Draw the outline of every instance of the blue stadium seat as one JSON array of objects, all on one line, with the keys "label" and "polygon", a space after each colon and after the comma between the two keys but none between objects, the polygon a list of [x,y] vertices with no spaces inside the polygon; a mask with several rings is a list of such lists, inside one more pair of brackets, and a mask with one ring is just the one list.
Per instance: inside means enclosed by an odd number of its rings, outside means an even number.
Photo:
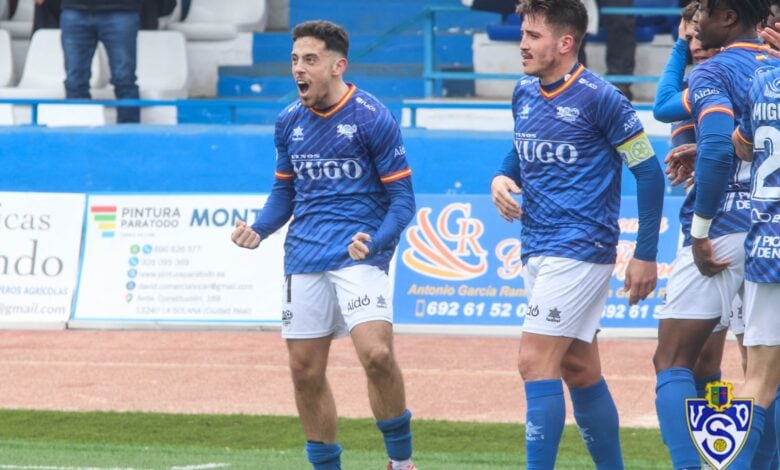
[{"label": "blue stadium seat", "polygon": [[[637,28],[642,27],[650,27],[654,29],[655,34],[663,34],[672,33],[676,30],[680,20],[680,16],[656,15],[638,15],[636,22]],[[641,7],[677,8],[679,5],[679,0],[634,0],[634,7]]]}]

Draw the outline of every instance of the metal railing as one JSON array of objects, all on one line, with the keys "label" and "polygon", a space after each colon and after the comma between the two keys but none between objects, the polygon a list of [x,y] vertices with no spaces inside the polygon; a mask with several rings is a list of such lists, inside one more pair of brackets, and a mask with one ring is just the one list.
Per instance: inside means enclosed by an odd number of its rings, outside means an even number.
[{"label": "metal railing", "polygon": [[[520,75],[512,74],[482,73],[442,71],[437,71],[435,61],[435,25],[437,13],[448,12],[472,12],[469,8],[457,6],[434,6],[423,9],[424,17],[424,64],[423,77],[425,81],[424,90],[425,98],[433,98],[436,80],[470,80],[483,79],[506,80],[517,80]],[[681,8],[653,7],[604,7],[599,10],[602,15],[643,15],[676,16],[680,15]],[[659,76],[637,75],[604,75],[605,79],[613,83],[653,83],[658,81]]]}]

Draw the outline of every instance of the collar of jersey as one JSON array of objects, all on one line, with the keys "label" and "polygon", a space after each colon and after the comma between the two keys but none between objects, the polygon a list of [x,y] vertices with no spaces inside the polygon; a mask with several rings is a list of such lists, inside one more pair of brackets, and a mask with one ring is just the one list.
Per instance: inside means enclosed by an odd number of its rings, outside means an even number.
[{"label": "collar of jersey", "polygon": [[322,118],[328,118],[343,108],[356,91],[356,86],[353,84],[348,84],[349,86],[348,90],[340,100],[334,105],[325,111],[321,112],[316,110],[312,108],[307,108],[314,114]]},{"label": "collar of jersey", "polygon": [[734,42],[725,47],[724,50],[727,50],[735,48],[745,49],[752,50],[760,50],[764,51],[769,49],[769,46],[759,39],[741,39]]},{"label": "collar of jersey", "polygon": [[581,64],[577,63],[569,74],[568,78],[565,77],[551,87],[550,86],[546,87],[542,85],[540,80],[539,85],[540,91],[543,97],[547,99],[551,99],[558,96],[570,87],[583,72],[586,68]]}]

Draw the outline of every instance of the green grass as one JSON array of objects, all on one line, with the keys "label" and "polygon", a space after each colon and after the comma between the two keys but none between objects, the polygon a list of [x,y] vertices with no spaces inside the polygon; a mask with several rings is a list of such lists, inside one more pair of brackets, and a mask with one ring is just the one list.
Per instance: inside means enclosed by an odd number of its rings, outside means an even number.
[{"label": "green grass", "polygon": [[[151,470],[171,469],[188,465],[225,464],[224,469],[308,469],[302,448],[304,440],[297,418],[241,415],[183,415],[140,413],[90,413],[8,410],[0,410],[0,469],[45,467],[56,468],[79,467],[107,468],[115,467]],[[523,429],[521,425],[413,420],[415,463],[423,470],[461,470],[517,469],[524,463],[522,444]],[[340,443],[346,448],[343,458],[345,470],[381,469],[386,463],[381,437],[371,419],[342,419],[340,423]],[[668,469],[670,464],[658,431],[654,429],[623,429],[621,437],[627,469]],[[594,467],[575,428],[567,426],[562,440],[556,469],[588,469]]]}]

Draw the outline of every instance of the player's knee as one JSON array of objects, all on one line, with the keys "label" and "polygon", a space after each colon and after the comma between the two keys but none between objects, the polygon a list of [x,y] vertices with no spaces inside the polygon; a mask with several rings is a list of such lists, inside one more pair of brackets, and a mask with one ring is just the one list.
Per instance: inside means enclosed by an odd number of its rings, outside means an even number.
[{"label": "player's knee", "polygon": [[290,361],[290,370],[294,386],[296,390],[302,390],[311,389],[323,386],[325,382],[325,376],[324,371],[322,371],[312,363],[307,361]]},{"label": "player's knee", "polygon": [[395,365],[394,355],[392,349],[387,345],[375,345],[368,351],[363,354],[363,363],[366,373],[369,378],[379,378],[384,377],[391,373]]},{"label": "player's knee", "polygon": [[542,354],[537,354],[526,349],[521,352],[518,358],[518,371],[525,382],[561,377],[559,374],[560,368],[560,364],[552,364],[549,358]]}]

